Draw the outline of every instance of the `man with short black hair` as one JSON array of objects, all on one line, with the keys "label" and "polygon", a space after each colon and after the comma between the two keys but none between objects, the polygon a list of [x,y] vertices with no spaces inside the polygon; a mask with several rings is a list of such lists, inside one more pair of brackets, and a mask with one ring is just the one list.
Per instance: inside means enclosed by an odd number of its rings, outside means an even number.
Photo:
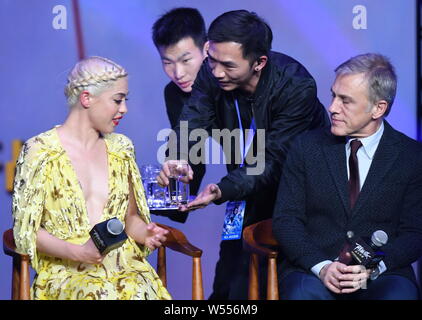
[{"label": "man with short black hair", "polygon": [[[194,8],[189,8],[182,7],[172,9],[160,17],[154,24],[152,30],[153,41],[160,55],[164,71],[171,80],[164,89],[164,93],[167,115],[173,129],[178,123],[181,111],[184,104],[191,95],[192,87],[198,72],[206,56],[205,47],[207,38],[206,33],[205,23],[203,18],[198,10]],[[206,169],[204,163],[200,163],[192,166],[194,173],[194,177],[190,184],[190,193],[196,196]],[[172,219],[183,223],[186,219],[188,214],[179,212],[171,216]]]},{"label": "man with short black hair", "polygon": [[[220,253],[220,259],[217,264],[212,295],[209,299],[247,299],[247,292],[249,255],[243,251],[241,236],[243,227],[271,217],[281,169],[292,139],[300,133],[310,129],[327,126],[329,122],[325,109],[318,99],[315,81],[305,68],[297,61],[286,55],[271,51],[272,31],[266,22],[254,13],[244,10],[225,12],[211,23],[208,33],[209,42],[208,62],[201,67],[194,85],[191,97],[184,106],[180,119],[188,121],[188,132],[199,128],[206,129],[210,135],[214,129],[226,129],[230,132],[246,133],[227,152],[233,155],[240,152],[242,162],[227,162],[228,173],[219,183],[207,185],[194,201],[181,209],[190,210],[206,207],[211,202],[218,204],[228,201],[223,237]],[[257,158],[263,161],[262,170],[258,173],[252,173],[259,163],[248,163],[248,155],[252,153],[257,154]],[[168,164],[164,163],[159,179],[161,185],[167,185],[169,175]],[[264,141],[259,141],[259,132],[265,132]],[[180,154],[181,158],[187,159],[187,155]]]}]

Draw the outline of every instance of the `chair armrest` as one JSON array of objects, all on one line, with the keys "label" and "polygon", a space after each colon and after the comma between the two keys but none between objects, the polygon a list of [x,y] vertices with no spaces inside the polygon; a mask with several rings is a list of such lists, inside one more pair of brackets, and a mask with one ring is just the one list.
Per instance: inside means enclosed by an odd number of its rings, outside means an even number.
[{"label": "chair armrest", "polygon": [[175,228],[165,225],[159,223],[155,223],[160,227],[169,231],[167,235],[167,239],[164,243],[164,246],[176,251],[192,257],[202,257],[202,250],[196,247],[189,242],[183,233],[179,230]]},{"label": "chair armrest", "polygon": [[13,234],[13,229],[7,229],[3,234],[3,250],[5,254],[10,256],[13,257],[19,257],[29,261],[29,255],[23,254],[16,252],[16,247]]}]

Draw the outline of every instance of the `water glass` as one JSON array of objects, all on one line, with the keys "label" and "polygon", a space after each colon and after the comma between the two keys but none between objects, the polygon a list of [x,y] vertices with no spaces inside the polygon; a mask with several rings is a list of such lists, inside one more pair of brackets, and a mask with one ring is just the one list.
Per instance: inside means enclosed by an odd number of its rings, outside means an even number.
[{"label": "water glass", "polygon": [[147,202],[149,208],[161,208],[165,207],[166,203],[167,195],[167,188],[159,185],[157,181],[157,177],[161,170],[159,166],[153,165],[142,165],[141,168],[141,173],[146,196]]},{"label": "water glass", "polygon": [[176,161],[172,161],[169,163],[170,177],[169,175],[168,195],[166,205],[169,207],[177,207],[181,204],[187,204],[189,200],[189,184],[182,181],[182,179],[188,176],[189,170],[189,165],[184,161],[178,160]]}]

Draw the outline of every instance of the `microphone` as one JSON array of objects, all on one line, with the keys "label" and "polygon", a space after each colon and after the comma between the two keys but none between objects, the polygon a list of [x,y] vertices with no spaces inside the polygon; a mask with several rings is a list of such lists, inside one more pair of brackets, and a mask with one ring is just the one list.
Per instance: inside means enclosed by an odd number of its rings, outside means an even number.
[{"label": "microphone", "polygon": [[388,242],[388,236],[385,232],[381,230],[376,230],[372,235],[370,239],[361,238],[354,235],[353,231],[348,231],[346,235],[347,239],[346,243],[343,248],[339,256],[339,261],[347,265],[363,265],[365,268],[372,269],[377,266],[380,261],[382,261],[386,254],[380,249]]},{"label": "microphone", "polygon": [[126,241],[127,237],[123,224],[117,218],[113,218],[102,222],[95,225],[90,232],[91,239],[92,239],[95,245],[101,254],[104,255],[108,254],[110,251],[119,247]]}]

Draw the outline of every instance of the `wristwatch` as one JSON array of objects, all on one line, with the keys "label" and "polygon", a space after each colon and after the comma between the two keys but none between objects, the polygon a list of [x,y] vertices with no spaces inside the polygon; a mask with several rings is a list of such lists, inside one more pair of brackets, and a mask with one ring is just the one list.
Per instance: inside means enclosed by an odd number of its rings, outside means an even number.
[{"label": "wristwatch", "polygon": [[369,279],[373,281],[377,279],[380,273],[380,271],[378,265],[372,270],[372,272],[370,274]]}]

